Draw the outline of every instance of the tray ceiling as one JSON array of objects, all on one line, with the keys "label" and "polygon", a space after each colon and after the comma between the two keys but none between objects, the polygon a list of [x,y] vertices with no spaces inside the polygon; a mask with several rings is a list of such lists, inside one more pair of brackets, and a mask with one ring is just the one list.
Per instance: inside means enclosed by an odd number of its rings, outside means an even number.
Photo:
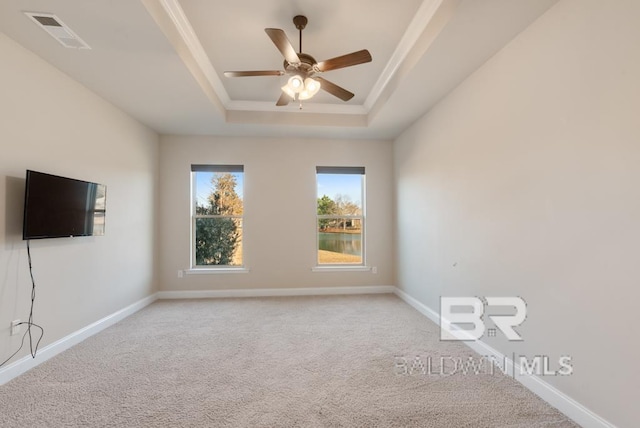
[{"label": "tray ceiling", "polygon": [[[20,44],[158,132],[168,134],[250,135],[362,138],[394,138],[556,2],[552,0],[410,0],[395,2],[384,0],[269,0],[248,0],[233,2],[202,0],[122,0],[73,2],[66,0],[4,0],[0,4],[0,30]],[[309,21],[303,33],[303,51],[320,61],[362,49],[369,49],[373,62],[323,73],[323,77],[355,93],[355,97],[346,103],[323,91],[299,107],[296,101],[283,108],[274,106],[286,77],[225,78],[223,72],[229,70],[283,69],[283,57],[263,30],[267,28],[282,28],[297,51],[299,35],[291,19],[298,14],[306,15]],[[92,49],[67,49],[36,25],[24,12],[39,12],[55,14]]]}]

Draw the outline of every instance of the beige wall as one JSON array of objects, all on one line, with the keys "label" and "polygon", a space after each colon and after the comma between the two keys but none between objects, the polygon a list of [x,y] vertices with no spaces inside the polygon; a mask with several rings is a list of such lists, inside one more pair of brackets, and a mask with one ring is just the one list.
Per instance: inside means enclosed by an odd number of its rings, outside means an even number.
[{"label": "beige wall", "polygon": [[[154,228],[158,141],[157,135],[0,33],[0,188],[0,362],[19,347],[21,336],[9,336],[10,321],[16,319],[27,320],[31,287],[27,264],[26,245],[22,238],[22,217],[24,196],[25,170],[29,169],[107,184],[107,205],[106,236],[39,240],[31,242],[33,270],[37,286],[34,321],[46,329],[41,346],[49,344],[151,294],[154,288]],[[16,358],[27,355],[24,349]]]},{"label": "beige wall", "polygon": [[[177,291],[252,288],[280,288],[375,285],[393,285],[392,210],[392,148],[390,142],[208,137],[168,137],[161,137],[160,162],[160,289]],[[177,271],[190,268],[190,164],[242,164],[245,168],[244,207],[244,262],[250,272],[245,274],[188,275],[178,279]],[[315,211],[316,191],[315,168],[319,166],[335,165],[362,166],[366,168],[366,249],[367,265],[378,267],[378,274],[367,272],[311,272],[316,260]]]},{"label": "beige wall", "polygon": [[525,342],[517,343],[486,339],[503,353],[546,354],[555,359],[564,354],[574,357],[574,375],[544,379],[602,417],[622,427],[638,425],[637,400],[640,380],[637,363],[640,352],[634,328],[638,322],[640,217],[640,25],[640,2],[632,1],[567,0],[557,4],[402,135],[395,143],[395,177],[397,197],[398,285],[409,294],[437,311],[440,296],[522,296],[528,304],[528,318],[520,329]]}]

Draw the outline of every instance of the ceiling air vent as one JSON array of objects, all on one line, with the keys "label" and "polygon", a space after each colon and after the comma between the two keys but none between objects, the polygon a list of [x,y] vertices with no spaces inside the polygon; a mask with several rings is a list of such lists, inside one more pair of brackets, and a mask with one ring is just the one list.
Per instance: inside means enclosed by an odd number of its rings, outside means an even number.
[{"label": "ceiling air vent", "polygon": [[91,49],[88,45],[67,26],[56,16],[54,14],[44,13],[25,12],[26,15],[61,44],[65,47],[77,49]]}]

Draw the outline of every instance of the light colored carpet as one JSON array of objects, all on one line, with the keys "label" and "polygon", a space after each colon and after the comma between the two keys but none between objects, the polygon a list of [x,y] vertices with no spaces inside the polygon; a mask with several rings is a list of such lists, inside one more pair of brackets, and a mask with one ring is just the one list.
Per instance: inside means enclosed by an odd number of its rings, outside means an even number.
[{"label": "light colored carpet", "polygon": [[573,427],[577,426],[511,378],[501,374],[441,376],[397,373],[395,357],[473,355],[464,344],[440,342],[438,327],[393,295],[349,296],[160,301],[0,387],[0,426],[9,427],[127,426],[132,427],[548,427]]}]

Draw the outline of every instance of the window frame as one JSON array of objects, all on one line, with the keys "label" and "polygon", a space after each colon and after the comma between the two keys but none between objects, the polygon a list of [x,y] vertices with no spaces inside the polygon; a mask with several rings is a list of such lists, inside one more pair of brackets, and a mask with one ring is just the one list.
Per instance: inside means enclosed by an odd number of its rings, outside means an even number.
[{"label": "window frame", "polygon": [[[366,264],[366,172],[365,167],[331,166],[316,166],[316,183],[315,190],[316,194],[315,201],[315,242],[315,266],[314,271],[331,270],[335,269],[340,270],[369,270]],[[324,219],[355,219],[360,220],[361,226],[361,261],[358,263],[320,263],[319,256],[319,246],[320,242],[319,235],[319,222]],[[345,175],[350,174],[361,176],[360,198],[361,204],[361,215],[352,215],[338,214],[322,215],[318,214],[318,174],[338,174]]]},{"label": "window frame", "polygon": [[[238,271],[247,271],[245,264],[244,245],[245,237],[244,233],[245,229],[244,210],[244,165],[214,164],[192,164],[190,181],[191,185],[190,222],[191,235],[190,244],[190,271],[186,273],[199,273],[219,271],[219,272]],[[206,219],[208,218],[219,219],[223,218],[238,219],[241,221],[241,241],[243,246],[242,263],[238,265],[197,265],[196,248],[196,239],[197,227],[196,223],[198,219]],[[197,214],[197,182],[196,178],[198,172],[225,173],[243,173],[243,178],[242,189],[243,215],[204,214]]]}]

